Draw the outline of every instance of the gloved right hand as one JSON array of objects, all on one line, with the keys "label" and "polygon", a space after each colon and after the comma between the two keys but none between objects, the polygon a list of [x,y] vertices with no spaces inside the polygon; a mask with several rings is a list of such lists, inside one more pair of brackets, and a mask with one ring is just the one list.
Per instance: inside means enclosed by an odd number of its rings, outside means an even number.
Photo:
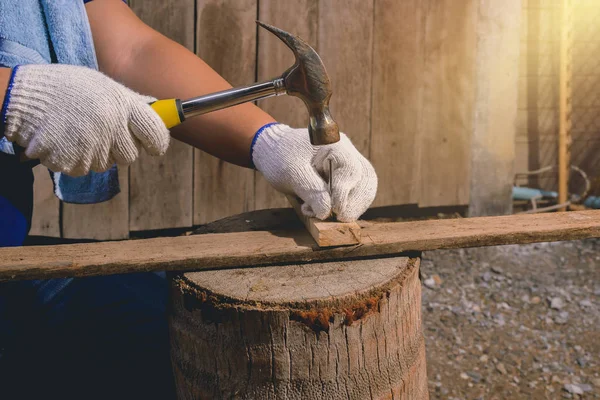
[{"label": "gloved right hand", "polygon": [[148,104],[156,99],[138,94],[95,70],[78,66],[52,64],[48,65],[27,65],[14,68],[2,112],[5,117],[5,135],[7,139],[25,148],[25,155],[30,159],[39,159],[42,164],[54,172],[61,172],[71,176],[85,175],[91,170],[97,172],[105,171],[115,164],[128,165],[136,160],[142,147],[151,155],[163,155],[168,148],[170,137],[168,130],[159,116]]}]

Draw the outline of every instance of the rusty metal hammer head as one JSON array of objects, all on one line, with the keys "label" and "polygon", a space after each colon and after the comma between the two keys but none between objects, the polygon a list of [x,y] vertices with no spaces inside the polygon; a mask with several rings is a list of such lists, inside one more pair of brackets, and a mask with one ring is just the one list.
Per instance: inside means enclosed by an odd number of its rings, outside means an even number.
[{"label": "rusty metal hammer head", "polygon": [[290,48],[295,56],[295,64],[283,73],[282,77],[287,94],[298,97],[304,101],[309,113],[309,124],[308,129],[312,145],[323,145],[335,143],[340,140],[339,129],[337,124],[333,119],[329,110],[329,101],[332,94],[331,84],[322,60],[313,48],[300,38],[273,26],[257,21],[257,24],[274,34]]}]

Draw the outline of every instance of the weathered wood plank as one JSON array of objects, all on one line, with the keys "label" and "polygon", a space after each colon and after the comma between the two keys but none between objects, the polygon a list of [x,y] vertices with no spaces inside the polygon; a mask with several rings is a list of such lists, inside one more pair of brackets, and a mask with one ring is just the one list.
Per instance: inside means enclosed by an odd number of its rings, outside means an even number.
[{"label": "weathered wood plank", "polygon": [[[131,166],[130,175],[130,230],[134,231],[192,226],[193,166],[193,147],[173,139],[166,155],[162,157],[154,157],[142,152],[138,161]],[[194,14],[195,0],[130,0],[129,3],[132,10],[147,24],[158,31],[194,52]]]},{"label": "weathered wood plank", "polygon": [[128,186],[128,167],[121,167],[119,170],[119,179],[121,192],[112,199],[106,202],[95,204],[84,204],[86,205],[64,203],[62,216],[63,220],[63,237],[77,239],[115,240],[129,237]]},{"label": "weathered wood plank", "polygon": [[471,177],[469,211],[469,216],[499,215],[512,213],[512,189],[514,181],[515,143],[518,95],[520,39],[521,0],[511,0],[502,2],[479,2],[477,37],[477,67],[476,74],[477,86],[475,106],[475,118],[472,142]]},{"label": "weathered wood plank", "polygon": [[364,156],[369,157],[370,150],[371,114],[371,88],[373,37],[373,0],[320,0],[318,10],[318,46],[317,50],[325,65],[332,82],[333,92],[330,104],[333,117],[339,125],[341,131],[347,134],[357,148]]},{"label": "weathered wood plank", "polygon": [[348,223],[333,221],[322,221],[316,218],[307,217],[302,213],[301,204],[295,196],[286,196],[289,202],[304,225],[319,247],[326,247],[350,245],[359,244],[361,240],[361,227],[355,222]]},{"label": "weathered wood plank", "polygon": [[373,206],[382,206],[418,203],[421,188],[420,175],[420,131],[422,103],[424,45],[423,4],[421,0],[398,1],[392,0],[377,0],[375,3],[374,18],[373,80],[370,157],[378,176],[380,189]]},{"label": "weathered wood plank", "polygon": [[53,237],[60,237],[60,225],[59,200],[54,194],[53,185],[52,180],[47,168],[41,165],[37,165],[33,170],[34,176],[34,204],[31,228],[29,234],[34,235]]},{"label": "weathered wood plank", "polygon": [[425,0],[425,53],[421,148],[421,194],[419,200],[421,206],[465,205],[469,203],[471,138],[473,129],[475,91],[475,62],[476,52],[477,0]]},{"label": "weathered wood plank", "polygon": [[[234,86],[250,84],[255,81],[256,33],[257,0],[197,0],[197,54],[230,83]],[[201,224],[252,209],[254,201],[254,174],[252,170],[241,168],[225,162],[199,150],[195,150],[194,175],[194,224]]]},{"label": "weathered wood plank", "polygon": [[[302,38],[315,48],[317,43],[317,22],[318,0],[300,0],[292,2],[285,2],[274,0],[259,0],[259,20],[263,21],[296,35]],[[257,71],[259,81],[270,79],[280,75],[287,69],[294,64],[294,56],[288,47],[272,34],[260,28],[258,38],[258,48]],[[308,126],[308,114],[306,107],[300,99],[292,96],[279,96],[275,98],[269,98],[258,102],[259,106],[271,115],[278,121],[296,128]],[[287,203],[285,196],[271,187],[258,171],[255,175],[255,209],[262,209],[286,207]]]},{"label": "weathered wood plank", "polygon": [[321,249],[316,246],[312,238],[304,229],[293,231],[263,231],[197,235],[166,238],[83,244],[0,249],[0,280],[32,279],[71,276],[86,276],[158,270],[177,270],[182,271],[342,259],[351,259],[361,257],[376,257],[410,251],[419,251],[439,249],[571,240],[600,237],[600,210],[561,213],[541,214],[387,223],[364,223],[362,229],[362,243],[356,246]]}]

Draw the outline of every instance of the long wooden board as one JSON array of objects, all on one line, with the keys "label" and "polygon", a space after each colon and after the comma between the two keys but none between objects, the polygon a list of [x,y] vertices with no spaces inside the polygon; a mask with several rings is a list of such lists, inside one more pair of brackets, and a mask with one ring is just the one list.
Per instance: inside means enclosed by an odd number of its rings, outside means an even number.
[{"label": "long wooden board", "polygon": [[50,237],[60,237],[60,223],[59,200],[54,194],[54,190],[52,180],[47,168],[40,164],[33,169],[34,177],[34,204],[31,228],[29,234]]},{"label": "long wooden board", "polygon": [[371,88],[373,35],[373,0],[320,0],[318,4],[318,30],[317,51],[322,59],[332,83],[333,91],[330,103],[331,111],[333,118],[338,124],[341,131],[346,133],[356,147],[366,158],[370,155]]},{"label": "long wooden board", "polygon": [[[315,48],[317,44],[318,16],[318,0],[297,0],[292,2],[276,0],[259,0],[259,20],[266,22],[302,38]],[[294,64],[294,55],[284,43],[271,33],[263,29],[258,29],[257,81],[264,81],[279,76],[286,70]],[[279,122],[284,123],[295,128],[306,128],[308,124],[308,111],[301,99],[291,96],[279,96],[260,100],[257,104]],[[285,196],[274,189],[258,171],[256,171],[254,188],[255,200],[254,209],[269,209],[288,206]]]},{"label": "long wooden board", "polygon": [[76,239],[113,240],[129,238],[129,209],[128,205],[129,193],[129,186],[128,181],[129,167],[118,167],[118,176],[121,192],[109,201],[95,204],[73,204],[63,203],[62,213],[63,233],[63,238]]},{"label": "long wooden board", "polygon": [[262,231],[184,236],[179,237],[69,245],[8,248],[0,248],[0,281],[72,276],[87,276],[146,271],[175,270],[182,271],[305,262],[382,256],[410,251],[418,251],[440,249],[583,239],[600,236],[600,211],[575,212],[423,221],[387,223],[365,223],[362,229],[362,244],[356,246],[319,249],[306,230],[286,231]]},{"label": "long wooden board", "polygon": [[421,135],[424,53],[424,3],[420,0],[382,0],[375,2],[374,15],[372,102],[370,159],[378,175],[379,189],[373,206],[386,206],[418,203],[421,188],[420,171],[420,151]]},{"label": "long wooden board", "polygon": [[469,203],[471,148],[475,104],[476,82],[475,66],[477,45],[476,38],[478,0],[425,0],[424,4],[425,10],[425,26],[422,106],[421,113],[421,156],[420,175],[421,189],[418,204],[423,207],[432,207],[456,205],[465,205]]},{"label": "long wooden board", "polygon": [[[130,231],[135,231],[192,226],[193,178],[193,147],[173,139],[165,157],[151,157],[145,152],[141,152],[139,159],[130,169],[129,226]],[[194,14],[195,0],[130,0],[129,3],[132,10],[147,24],[173,40],[194,51],[195,21]]]},{"label": "long wooden board", "polygon": [[515,140],[518,98],[518,70],[520,43],[519,23],[522,11],[521,0],[509,0],[501,2],[484,2],[479,5],[477,26],[476,93],[474,120],[471,148],[471,166],[469,216],[504,215],[512,213],[512,190],[514,182],[515,150]]},{"label": "long wooden board", "polygon": [[[255,82],[256,48],[256,32],[257,0],[198,0],[196,4],[197,24],[197,44],[196,53],[234,87]],[[196,149],[194,163],[194,187],[193,224],[198,225],[253,209],[254,197],[254,174],[252,170],[238,167]]]}]

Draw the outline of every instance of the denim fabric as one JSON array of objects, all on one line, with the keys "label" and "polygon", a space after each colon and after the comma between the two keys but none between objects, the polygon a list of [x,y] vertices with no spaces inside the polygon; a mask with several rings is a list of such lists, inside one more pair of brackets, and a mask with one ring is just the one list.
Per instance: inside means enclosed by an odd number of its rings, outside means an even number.
[{"label": "denim fabric", "polygon": [[0,324],[0,399],[36,399],[49,398],[74,399],[174,399],[174,388],[169,353],[169,336],[166,320],[167,287],[165,278],[154,274],[135,274],[73,279],[56,292],[56,285],[47,285],[47,281],[11,283],[0,285],[0,314],[3,318]]}]

